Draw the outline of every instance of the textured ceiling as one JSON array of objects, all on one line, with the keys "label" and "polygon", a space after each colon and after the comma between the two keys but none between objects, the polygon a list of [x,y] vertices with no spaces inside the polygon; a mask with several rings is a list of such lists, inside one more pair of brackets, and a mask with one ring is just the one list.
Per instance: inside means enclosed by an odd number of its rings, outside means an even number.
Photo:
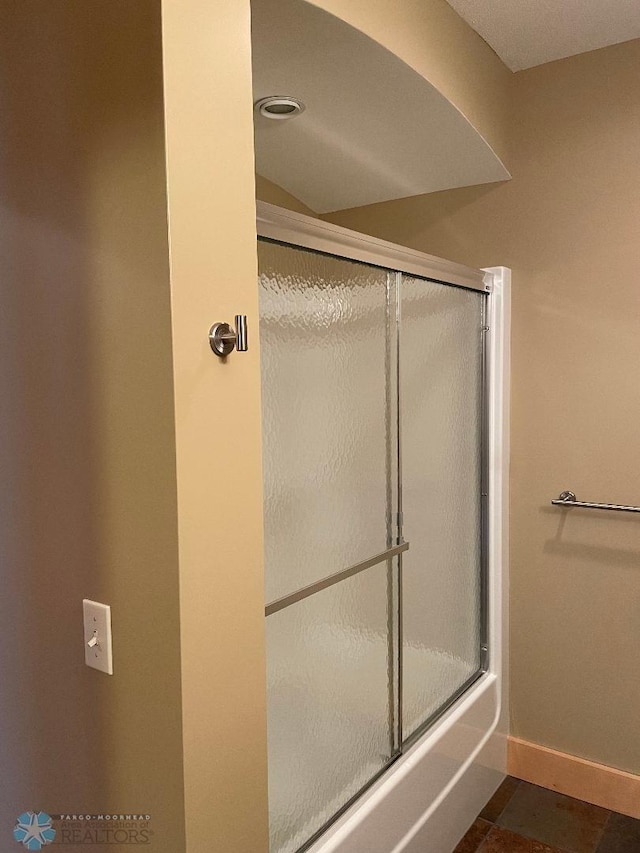
[{"label": "textured ceiling", "polygon": [[640,37],[640,0],[448,0],[449,3],[494,50],[511,70],[515,71]]}]

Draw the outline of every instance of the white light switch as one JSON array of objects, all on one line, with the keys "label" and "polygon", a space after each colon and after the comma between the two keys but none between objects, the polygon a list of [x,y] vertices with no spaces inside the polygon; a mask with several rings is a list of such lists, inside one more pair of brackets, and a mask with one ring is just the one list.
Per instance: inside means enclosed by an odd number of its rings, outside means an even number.
[{"label": "white light switch", "polygon": [[111,675],[113,674],[111,619],[111,614],[109,606],[86,599],[83,599],[85,664]]}]

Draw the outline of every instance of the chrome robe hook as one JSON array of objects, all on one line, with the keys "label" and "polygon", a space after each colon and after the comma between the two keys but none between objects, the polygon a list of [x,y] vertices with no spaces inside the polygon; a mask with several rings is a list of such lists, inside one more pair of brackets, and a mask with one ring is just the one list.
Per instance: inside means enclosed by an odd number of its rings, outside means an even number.
[{"label": "chrome robe hook", "polygon": [[220,357],[224,357],[231,353],[234,348],[239,352],[244,352],[248,350],[248,344],[247,321],[246,315],[235,315],[235,329],[227,323],[216,323],[212,325],[209,331],[209,341],[211,348],[216,355]]}]

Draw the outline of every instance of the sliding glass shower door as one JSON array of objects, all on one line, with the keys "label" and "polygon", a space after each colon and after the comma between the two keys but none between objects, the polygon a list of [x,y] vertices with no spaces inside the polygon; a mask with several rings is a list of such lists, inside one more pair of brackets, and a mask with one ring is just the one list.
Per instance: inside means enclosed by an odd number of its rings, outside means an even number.
[{"label": "sliding glass shower door", "polygon": [[395,379],[390,366],[390,330],[396,319],[386,270],[272,243],[259,243],[265,510],[266,601],[272,603],[267,619],[269,775],[272,851],[296,851],[388,763],[398,745],[393,723],[397,663],[393,660],[394,604],[388,563],[385,559],[296,600],[296,596],[329,577],[361,565],[388,550],[397,479],[395,465],[395,425],[390,407]]},{"label": "sliding glass shower door", "polygon": [[476,676],[481,667],[484,641],[482,530],[483,454],[482,450],[484,294],[404,275],[401,287],[401,389],[403,534],[412,545],[403,560],[403,736],[407,739],[431,719]]},{"label": "sliding glass shower door", "polygon": [[482,330],[483,294],[288,245],[259,240],[260,327],[262,370],[268,690],[269,793],[272,853],[292,853],[305,847],[349,802],[402,752],[403,740],[420,731],[481,671],[483,638],[482,575]]}]

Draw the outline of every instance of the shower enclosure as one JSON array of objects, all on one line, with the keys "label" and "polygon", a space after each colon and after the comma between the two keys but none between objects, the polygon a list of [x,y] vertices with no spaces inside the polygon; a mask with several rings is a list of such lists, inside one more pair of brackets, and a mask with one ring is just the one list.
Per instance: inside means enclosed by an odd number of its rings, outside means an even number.
[{"label": "shower enclosure", "polygon": [[356,235],[265,206],[258,248],[262,377],[270,827],[272,853],[308,850],[334,822],[440,719],[487,671],[490,652],[488,573],[489,545],[488,300],[491,287],[484,274]]}]

